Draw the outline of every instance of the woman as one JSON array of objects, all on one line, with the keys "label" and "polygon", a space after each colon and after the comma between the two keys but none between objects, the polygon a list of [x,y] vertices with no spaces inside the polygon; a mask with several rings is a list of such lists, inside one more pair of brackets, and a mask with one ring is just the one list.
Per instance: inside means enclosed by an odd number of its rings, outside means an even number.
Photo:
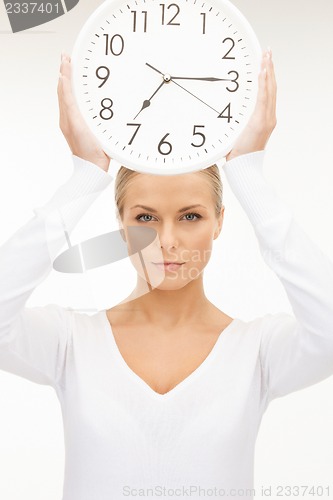
[{"label": "woman", "polygon": [[[216,166],[200,172],[168,177],[134,173],[122,167],[115,182],[117,208],[125,239],[129,242],[128,226],[153,227],[158,237],[145,253],[146,274],[138,270],[137,285],[129,297],[115,307],[89,316],[52,304],[41,307],[25,308],[26,300],[52,269],[52,253],[56,254],[64,243],[63,223],[69,234],[89,205],[112,180],[108,172],[110,161],[82,121],[71,94],[70,58],[63,55],[58,89],[61,127],[73,154],[74,173],[45,206],[35,209],[35,217],[13,235],[0,249],[0,325],[1,343],[0,368],[54,388],[61,404],[64,424],[66,455],[63,500],[107,500],[124,498],[173,496],[196,499],[206,496],[238,499],[253,498],[253,463],[255,442],[262,416],[271,400],[318,382],[333,374],[333,264],[295,223],[291,213],[266,182],[262,174],[264,149],[275,124],[276,86],[271,52],[267,51],[263,57],[257,105],[247,127],[228,156],[224,169],[228,181],[254,228],[264,260],[281,280],[295,314],[268,314],[247,322],[228,316],[206,298],[203,286],[203,270],[209,258],[213,240],[220,236],[223,220],[222,190]],[[145,294],[146,284],[156,273],[161,280]],[[185,206],[202,205],[179,213]]]}]

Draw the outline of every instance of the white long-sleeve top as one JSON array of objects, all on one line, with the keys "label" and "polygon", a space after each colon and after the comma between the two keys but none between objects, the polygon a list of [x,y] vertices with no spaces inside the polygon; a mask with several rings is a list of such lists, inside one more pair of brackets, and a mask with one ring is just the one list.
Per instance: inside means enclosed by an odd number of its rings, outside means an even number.
[{"label": "white long-sleeve top", "polygon": [[[52,304],[40,307],[24,307],[33,290],[50,274],[54,258],[64,243],[63,221],[69,234],[92,202],[112,180],[111,176],[93,164],[75,157],[73,174],[44,206],[34,210],[35,216],[15,233],[0,249],[0,368],[41,384],[52,385],[61,404],[65,439],[65,471],[63,500],[118,500],[141,496],[152,498],[167,496],[199,500],[205,496],[244,500],[244,489],[253,489],[253,466],[255,442],[262,416],[271,400],[316,383],[333,374],[333,264],[296,223],[289,208],[282,202],[263,176],[264,151],[234,158],[223,166],[227,180],[253,226],[263,259],[279,278],[286,291],[294,314],[285,313],[267,314],[249,321],[235,318],[221,333],[213,348],[200,366],[170,391],[162,395],[151,389],[126,363],[117,347],[105,310],[90,315]],[[247,500],[253,496],[247,491]]]}]

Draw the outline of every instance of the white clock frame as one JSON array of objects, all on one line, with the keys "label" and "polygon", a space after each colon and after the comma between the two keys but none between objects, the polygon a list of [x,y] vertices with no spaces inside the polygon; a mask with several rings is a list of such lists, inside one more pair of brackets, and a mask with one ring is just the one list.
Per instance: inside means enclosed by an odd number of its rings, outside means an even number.
[{"label": "white clock frame", "polygon": [[[72,55],[73,92],[80,110],[91,131],[96,135],[104,151],[113,159],[127,167],[141,172],[166,175],[196,171],[223,160],[248,122],[256,101],[262,51],[254,31],[242,13],[228,0],[107,0],[96,9],[83,26],[76,40]],[[133,119],[141,113],[140,124]],[[229,82],[217,81],[228,76]]]}]

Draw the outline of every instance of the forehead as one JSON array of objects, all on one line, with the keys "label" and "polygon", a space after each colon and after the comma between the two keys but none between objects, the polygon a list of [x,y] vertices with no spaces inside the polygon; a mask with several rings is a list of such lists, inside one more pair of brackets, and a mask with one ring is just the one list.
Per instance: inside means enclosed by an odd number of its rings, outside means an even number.
[{"label": "forehead", "polygon": [[206,176],[198,173],[186,173],[188,174],[172,175],[168,176],[164,175],[140,174],[134,177],[130,183],[126,187],[126,195],[127,203],[136,202],[144,203],[148,205],[156,203],[160,205],[163,203],[169,204],[172,199],[174,205],[179,203],[183,205],[197,203],[207,203],[211,202],[212,196],[212,188],[209,181]]}]

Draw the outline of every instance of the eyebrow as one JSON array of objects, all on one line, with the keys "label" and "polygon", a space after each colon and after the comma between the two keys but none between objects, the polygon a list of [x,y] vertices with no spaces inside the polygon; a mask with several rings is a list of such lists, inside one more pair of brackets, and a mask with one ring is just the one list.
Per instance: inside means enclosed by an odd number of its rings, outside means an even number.
[{"label": "eyebrow", "polygon": [[[206,208],[206,207],[200,204],[194,204],[196,205],[192,205],[185,207],[184,207],[178,210],[178,213],[181,213],[194,208],[199,207]],[[142,205],[136,205],[132,207],[131,206],[131,210],[137,208],[141,208],[148,211],[155,213],[157,213],[157,209],[156,211],[154,208]]]}]

